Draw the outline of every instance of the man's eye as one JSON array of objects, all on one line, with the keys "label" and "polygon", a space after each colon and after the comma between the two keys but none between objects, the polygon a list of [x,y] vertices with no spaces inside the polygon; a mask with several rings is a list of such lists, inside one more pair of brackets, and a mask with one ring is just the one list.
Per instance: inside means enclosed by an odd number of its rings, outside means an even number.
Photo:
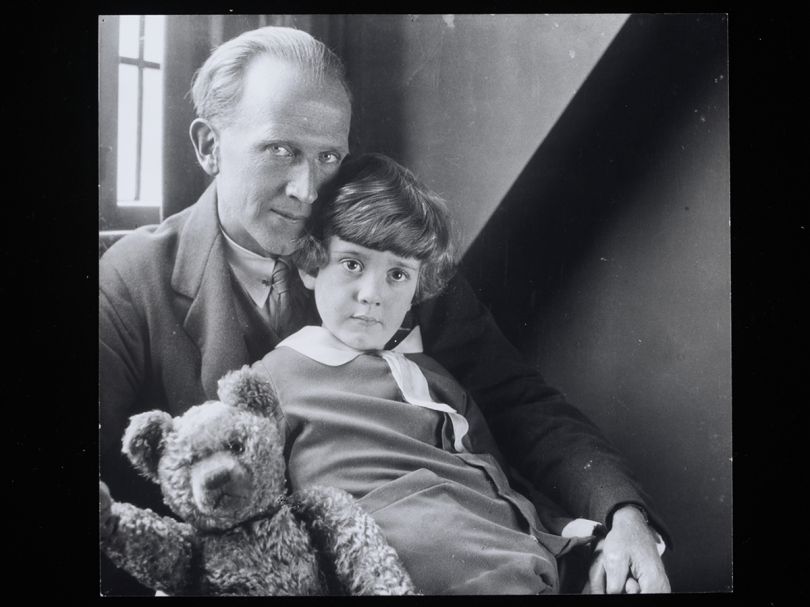
[{"label": "man's eye", "polygon": [[341,261],[341,263],[348,271],[353,272],[358,272],[362,270],[362,265],[359,261],[351,259],[346,259]]},{"label": "man's eye", "polygon": [[326,164],[339,164],[341,160],[341,156],[333,152],[326,152],[321,154],[321,161]]},{"label": "man's eye", "polygon": [[389,274],[392,280],[396,282],[401,282],[405,281],[409,279],[409,274],[403,270],[397,269],[393,269],[395,270],[391,270]]},{"label": "man's eye", "polygon": [[283,145],[277,144],[272,144],[268,146],[269,151],[275,156],[282,157],[293,157],[293,152],[289,148]]}]

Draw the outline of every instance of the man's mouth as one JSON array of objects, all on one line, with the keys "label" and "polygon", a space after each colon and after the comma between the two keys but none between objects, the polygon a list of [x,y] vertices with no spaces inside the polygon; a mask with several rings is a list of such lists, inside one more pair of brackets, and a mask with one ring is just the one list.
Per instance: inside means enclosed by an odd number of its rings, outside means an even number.
[{"label": "man's mouth", "polygon": [[286,212],[275,209],[271,209],[271,212],[289,221],[294,222],[302,222],[306,220],[308,216],[307,215],[303,215],[291,213]]}]

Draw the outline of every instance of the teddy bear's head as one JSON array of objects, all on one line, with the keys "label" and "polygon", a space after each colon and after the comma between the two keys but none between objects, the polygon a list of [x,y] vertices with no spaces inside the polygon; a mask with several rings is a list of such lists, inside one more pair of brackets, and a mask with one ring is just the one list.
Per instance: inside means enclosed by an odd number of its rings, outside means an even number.
[{"label": "teddy bear's head", "polygon": [[276,401],[270,386],[246,366],[223,377],[218,384],[219,401],[209,401],[189,409],[183,415],[173,418],[168,413],[156,410],[132,416],[123,440],[123,451],[141,474],[160,485],[166,504],[185,521],[200,529],[226,529],[254,516],[268,511],[286,491],[283,440],[275,417]]}]

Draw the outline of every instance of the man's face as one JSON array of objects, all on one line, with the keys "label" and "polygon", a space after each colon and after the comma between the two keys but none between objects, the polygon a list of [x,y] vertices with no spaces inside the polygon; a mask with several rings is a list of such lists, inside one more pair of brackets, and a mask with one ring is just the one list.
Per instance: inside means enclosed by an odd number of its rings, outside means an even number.
[{"label": "man's face", "polygon": [[343,343],[359,350],[381,350],[399,328],[411,304],[416,290],[421,262],[413,258],[401,257],[390,251],[378,251],[348,242],[333,236],[328,243],[328,263],[314,276],[301,273],[304,284],[315,292],[315,301],[324,326]]},{"label": "man's face", "polygon": [[219,219],[226,233],[239,244],[261,255],[288,255],[294,250],[294,240],[299,236],[319,189],[337,170],[342,160],[348,153],[348,138],[350,122],[350,105],[347,94],[337,82],[311,83],[292,64],[267,56],[261,56],[252,61],[245,72],[242,97],[224,127],[216,129],[217,191]]}]

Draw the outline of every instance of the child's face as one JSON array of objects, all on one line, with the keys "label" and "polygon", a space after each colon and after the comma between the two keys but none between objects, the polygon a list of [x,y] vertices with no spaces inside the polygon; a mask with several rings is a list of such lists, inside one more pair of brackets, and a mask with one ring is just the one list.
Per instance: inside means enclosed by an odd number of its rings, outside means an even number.
[{"label": "child's face", "polygon": [[328,264],[321,268],[316,276],[301,273],[305,286],[314,290],[316,305],[325,327],[345,344],[360,350],[378,350],[383,348],[400,326],[415,294],[421,262],[413,258],[403,258],[389,251],[381,252],[348,242],[333,236],[328,243]]}]

